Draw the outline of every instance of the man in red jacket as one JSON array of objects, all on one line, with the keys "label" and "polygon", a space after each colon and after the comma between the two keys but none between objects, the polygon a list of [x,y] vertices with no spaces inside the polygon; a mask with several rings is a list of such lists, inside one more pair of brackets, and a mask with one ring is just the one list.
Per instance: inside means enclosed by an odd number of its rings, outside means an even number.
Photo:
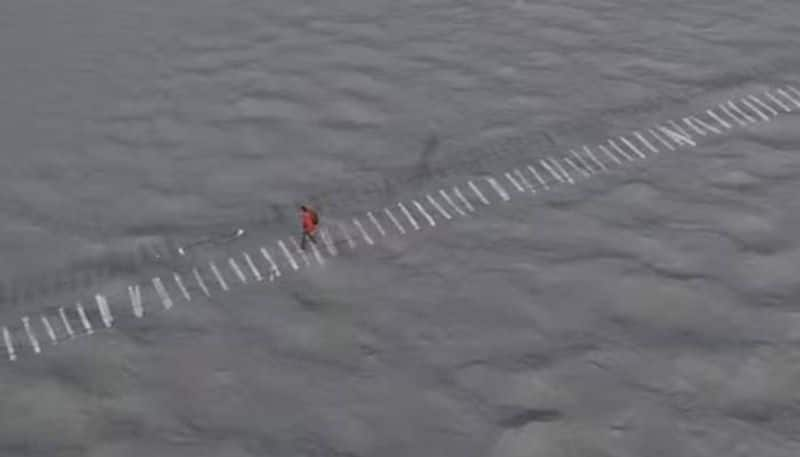
[{"label": "man in red jacket", "polygon": [[315,236],[319,222],[318,214],[313,210],[304,205],[301,206],[302,226],[303,232],[301,240],[301,248],[305,251],[306,239],[309,239],[316,244]]}]

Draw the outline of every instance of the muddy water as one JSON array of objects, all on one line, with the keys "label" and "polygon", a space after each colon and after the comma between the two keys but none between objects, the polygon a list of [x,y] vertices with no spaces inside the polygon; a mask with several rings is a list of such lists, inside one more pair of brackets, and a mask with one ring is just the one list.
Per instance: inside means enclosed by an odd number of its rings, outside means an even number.
[{"label": "muddy water", "polygon": [[[0,447],[4,455],[129,456],[461,455],[465,456],[594,455],[797,455],[796,364],[797,191],[796,116],[775,120],[527,202],[492,208],[472,219],[336,258],[326,268],[299,272],[270,287],[248,284],[159,313],[152,297],[144,319],[118,319],[118,326],[3,365],[0,404]],[[249,232],[240,246],[209,245],[192,254],[194,259],[246,250],[295,231],[294,206],[311,199],[337,218],[385,204],[443,180],[470,175],[523,158],[553,154],[767,87],[797,81],[798,8],[792,2],[576,1],[284,2],[71,2],[63,5],[38,0],[0,5],[0,181],[2,324],[17,328],[21,316],[91,298],[97,290],[125,295],[128,277],[146,278],[186,261],[174,256],[175,247],[241,226]],[[391,191],[374,192],[374,183],[405,176]]]}]

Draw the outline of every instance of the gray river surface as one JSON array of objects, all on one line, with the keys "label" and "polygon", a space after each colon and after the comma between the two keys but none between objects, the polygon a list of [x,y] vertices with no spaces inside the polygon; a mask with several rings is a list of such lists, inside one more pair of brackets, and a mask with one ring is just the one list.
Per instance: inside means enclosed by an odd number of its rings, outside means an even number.
[{"label": "gray river surface", "polygon": [[[324,457],[642,457],[665,456],[794,457],[800,455],[800,225],[800,130],[795,112],[650,158],[530,198],[522,196],[427,230],[387,237],[327,259],[325,266],[287,270],[278,281],[230,285],[232,290],[177,303],[168,311],[147,291],[142,319],[131,316],[126,287],[206,261],[255,250],[300,230],[295,207],[310,200],[328,221],[341,220],[514,164],[566,151],[714,106],[734,97],[800,82],[800,3],[786,0],[465,0],[186,1],[6,0],[0,7],[0,324],[11,329],[19,359],[12,362],[0,346],[0,457]],[[106,330],[92,313],[96,333],[50,343],[36,320],[42,354],[33,355],[20,322],[83,301],[88,308],[95,293],[107,294],[117,321]],[[175,249],[237,229],[247,230],[241,239],[200,244],[183,257]]]}]

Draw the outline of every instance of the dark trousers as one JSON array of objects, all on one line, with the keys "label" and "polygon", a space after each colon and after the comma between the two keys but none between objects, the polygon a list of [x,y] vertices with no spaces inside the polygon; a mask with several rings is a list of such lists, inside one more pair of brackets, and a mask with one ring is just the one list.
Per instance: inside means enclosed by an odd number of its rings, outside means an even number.
[{"label": "dark trousers", "polygon": [[304,251],[306,248],[306,240],[309,239],[315,244],[317,243],[315,237],[312,233],[305,231],[304,231],[301,238],[301,247]]}]

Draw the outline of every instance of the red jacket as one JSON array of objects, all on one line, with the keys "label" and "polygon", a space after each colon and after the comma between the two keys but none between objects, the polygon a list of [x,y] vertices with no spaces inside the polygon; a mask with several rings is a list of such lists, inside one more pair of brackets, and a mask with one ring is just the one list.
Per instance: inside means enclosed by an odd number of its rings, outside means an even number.
[{"label": "red jacket", "polygon": [[303,230],[308,233],[313,233],[316,229],[318,225],[314,222],[315,218],[311,211],[305,211],[302,216],[302,220]]}]

